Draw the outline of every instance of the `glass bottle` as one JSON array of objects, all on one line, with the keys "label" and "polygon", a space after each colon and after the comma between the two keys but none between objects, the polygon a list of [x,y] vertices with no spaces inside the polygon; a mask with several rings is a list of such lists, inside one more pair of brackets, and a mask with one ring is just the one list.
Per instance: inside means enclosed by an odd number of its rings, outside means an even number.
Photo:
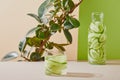
[{"label": "glass bottle", "polygon": [[88,30],[88,62],[92,64],[105,64],[106,59],[105,48],[104,49],[105,45],[106,37],[105,33],[106,31],[106,27],[103,23],[104,14],[101,12],[93,12],[92,15],[92,21]]}]

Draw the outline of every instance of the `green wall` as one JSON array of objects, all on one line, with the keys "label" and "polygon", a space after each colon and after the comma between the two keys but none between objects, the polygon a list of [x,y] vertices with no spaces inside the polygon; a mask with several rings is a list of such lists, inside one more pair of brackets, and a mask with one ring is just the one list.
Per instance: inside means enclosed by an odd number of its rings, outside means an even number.
[{"label": "green wall", "polygon": [[105,23],[107,30],[106,32],[107,36],[106,46],[105,48],[107,56],[107,59],[120,59],[120,0],[83,0],[83,1],[80,6],[80,14],[79,14],[81,25],[79,29],[78,44],[78,60],[86,60],[87,58],[87,44],[88,28],[91,21],[91,13],[95,11],[99,11],[104,13],[104,25]]}]

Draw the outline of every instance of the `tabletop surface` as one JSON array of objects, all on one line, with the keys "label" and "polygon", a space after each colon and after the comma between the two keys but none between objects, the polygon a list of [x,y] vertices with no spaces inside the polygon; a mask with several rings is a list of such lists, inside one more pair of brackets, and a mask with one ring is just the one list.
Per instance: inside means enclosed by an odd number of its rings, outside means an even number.
[{"label": "tabletop surface", "polygon": [[49,76],[45,75],[44,70],[44,62],[0,62],[0,80],[120,80],[120,60],[115,60],[113,61],[107,61],[107,64],[105,65],[92,65],[85,61],[78,62],[76,61],[68,61],[67,75],[63,76]]}]

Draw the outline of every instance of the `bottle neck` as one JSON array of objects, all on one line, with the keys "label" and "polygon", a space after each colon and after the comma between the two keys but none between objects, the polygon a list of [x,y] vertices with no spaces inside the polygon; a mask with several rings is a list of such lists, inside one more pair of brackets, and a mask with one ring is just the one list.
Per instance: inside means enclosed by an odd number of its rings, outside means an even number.
[{"label": "bottle neck", "polygon": [[92,22],[95,23],[96,22],[103,23],[104,14],[101,12],[93,12],[92,15]]}]

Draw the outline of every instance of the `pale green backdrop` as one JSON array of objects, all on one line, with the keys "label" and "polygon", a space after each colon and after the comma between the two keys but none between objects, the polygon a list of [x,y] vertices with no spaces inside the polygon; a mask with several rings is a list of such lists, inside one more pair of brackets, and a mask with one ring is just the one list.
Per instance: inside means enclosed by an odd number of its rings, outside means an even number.
[{"label": "pale green backdrop", "polygon": [[107,59],[120,59],[120,0],[83,0],[83,2],[80,6],[80,19],[81,25],[79,29],[78,46],[78,60],[86,60],[87,58],[87,42],[88,28],[91,21],[91,13],[95,11],[99,11],[104,13],[104,24],[106,25],[107,31],[107,37],[106,48],[105,48],[107,56]]}]

